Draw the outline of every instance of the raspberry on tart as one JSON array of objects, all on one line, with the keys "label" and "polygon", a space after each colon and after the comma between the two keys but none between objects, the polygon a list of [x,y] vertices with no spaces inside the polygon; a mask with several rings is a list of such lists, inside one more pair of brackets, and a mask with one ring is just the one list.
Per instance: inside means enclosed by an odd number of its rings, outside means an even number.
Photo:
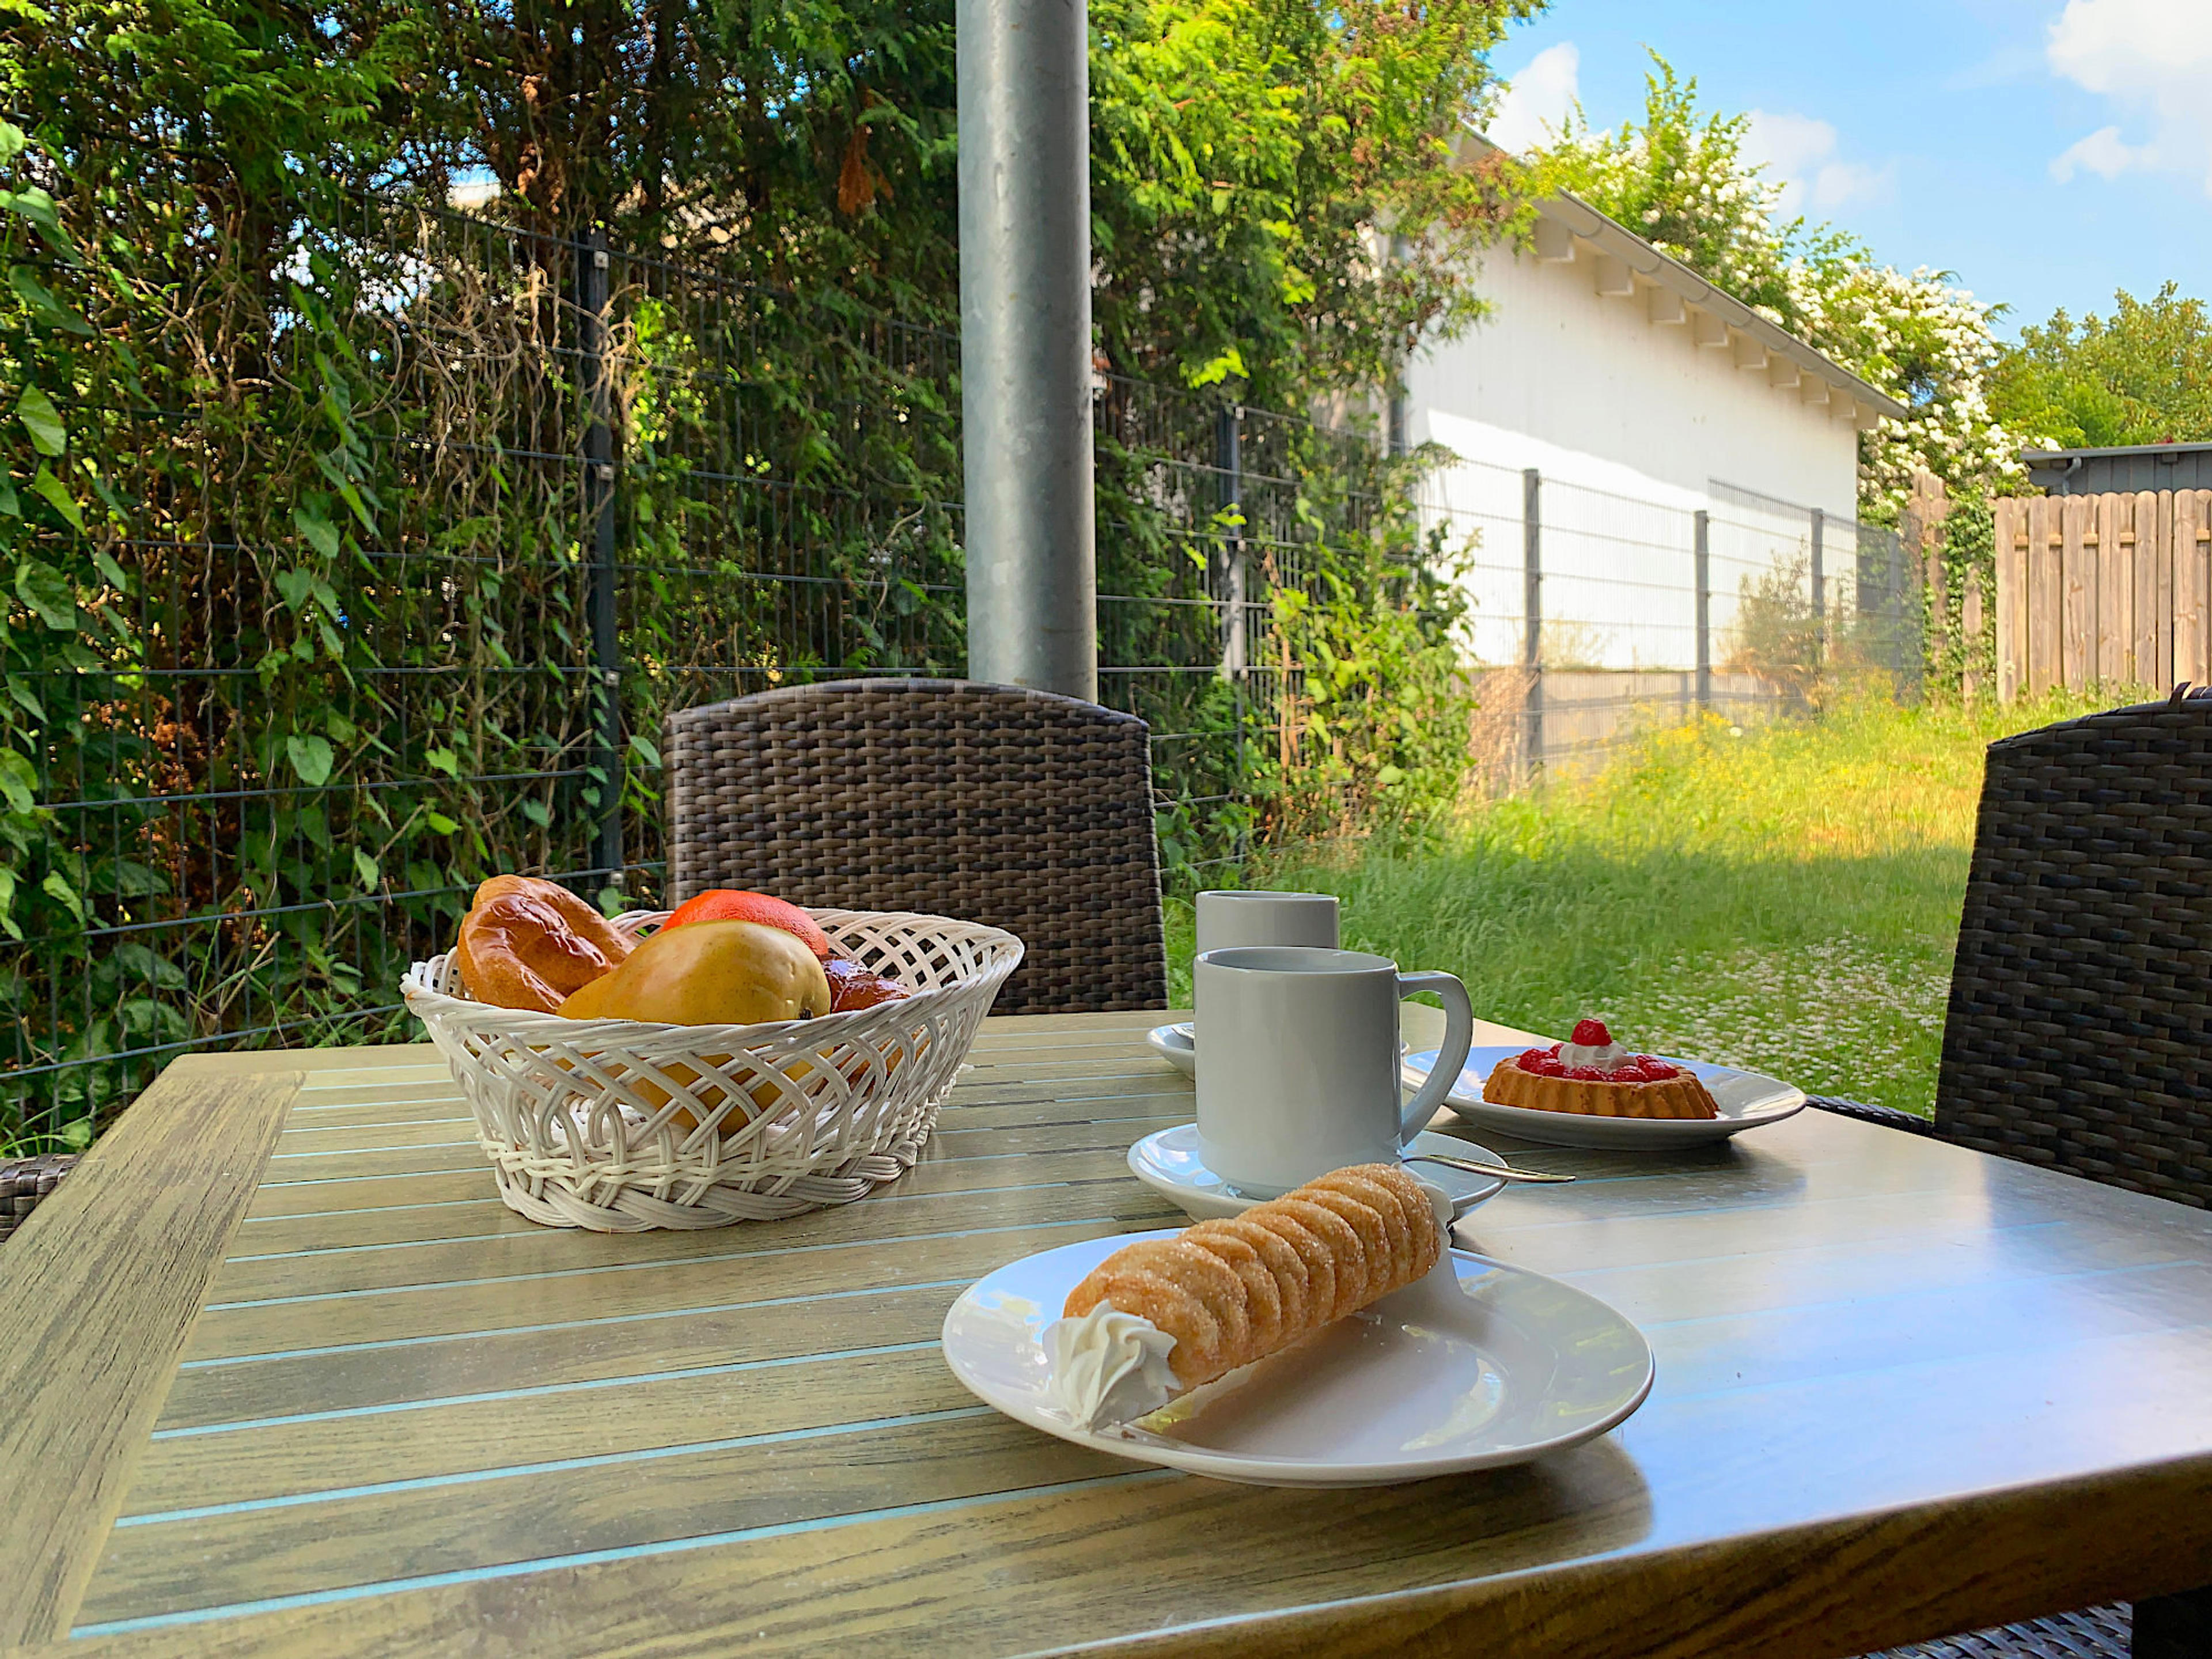
[{"label": "raspberry on tart", "polygon": [[1603,1021],[1578,1020],[1568,1042],[1525,1050],[1499,1061],[1484,1084],[1484,1098],[1492,1103],[1590,1115],[1657,1119],[1710,1119],[1718,1116],[1717,1104],[1698,1077],[1658,1057],[1632,1052],[1614,1040]]}]

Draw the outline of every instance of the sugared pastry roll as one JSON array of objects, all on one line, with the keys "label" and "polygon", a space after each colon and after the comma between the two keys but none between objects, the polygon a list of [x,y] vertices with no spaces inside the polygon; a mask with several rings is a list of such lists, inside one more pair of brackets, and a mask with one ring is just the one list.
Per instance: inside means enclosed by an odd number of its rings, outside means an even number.
[{"label": "sugared pastry roll", "polygon": [[1139,1241],[1109,1255],[1069,1293],[1060,1319],[1045,1331],[1055,1401],[1084,1426],[1129,1421],[1206,1382],[1293,1346],[1331,1322],[1420,1279],[1436,1265],[1445,1246],[1444,1232],[1426,1187],[1399,1165],[1377,1164],[1341,1169],[1231,1218],[1201,1221],[1173,1238]]}]

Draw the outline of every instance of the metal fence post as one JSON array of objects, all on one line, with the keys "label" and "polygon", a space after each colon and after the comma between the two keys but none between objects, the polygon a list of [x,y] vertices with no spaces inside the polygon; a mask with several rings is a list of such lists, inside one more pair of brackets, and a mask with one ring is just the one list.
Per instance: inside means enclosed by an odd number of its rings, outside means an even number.
[{"label": "metal fence post", "polygon": [[1524,772],[1532,772],[1541,762],[1543,752],[1543,697],[1541,634],[1541,476],[1539,469],[1529,468],[1523,471],[1524,568],[1524,629],[1523,664],[1528,678]]},{"label": "metal fence post", "polygon": [[1695,512],[1693,553],[1695,605],[1696,696],[1699,709],[1710,709],[1711,702],[1711,672],[1710,615],[1710,512],[1701,509]]},{"label": "metal fence post", "polygon": [[610,417],[611,399],[605,348],[610,258],[604,229],[593,228],[575,245],[580,374],[586,397],[586,419],[582,441],[583,505],[592,550],[589,598],[592,659],[591,684],[595,732],[592,764],[600,775],[595,857],[610,885],[620,885],[626,867],[623,847],[621,674],[616,539],[616,473]]},{"label": "metal fence post", "polygon": [[[1244,408],[1237,404],[1221,410],[1216,422],[1216,459],[1222,509],[1240,521],[1225,530],[1221,552],[1223,563],[1221,591],[1224,596],[1220,647],[1220,672],[1231,684],[1233,702],[1237,787],[1243,790],[1249,776],[1246,744],[1249,707],[1248,547],[1243,522],[1241,440]],[[1239,833],[1240,854],[1248,835]]]},{"label": "metal fence post", "polygon": [[1236,516],[1239,521],[1224,528],[1221,546],[1221,588],[1225,599],[1221,643],[1221,672],[1241,685],[1247,666],[1248,645],[1245,610],[1248,579],[1246,538],[1242,520],[1241,431],[1244,410],[1241,404],[1223,408],[1216,422],[1216,459],[1221,512]]},{"label": "metal fence post", "polygon": [[1826,516],[1825,510],[1816,507],[1810,510],[1810,573],[1812,607],[1816,623],[1824,623],[1826,616],[1825,592],[1824,545]]}]

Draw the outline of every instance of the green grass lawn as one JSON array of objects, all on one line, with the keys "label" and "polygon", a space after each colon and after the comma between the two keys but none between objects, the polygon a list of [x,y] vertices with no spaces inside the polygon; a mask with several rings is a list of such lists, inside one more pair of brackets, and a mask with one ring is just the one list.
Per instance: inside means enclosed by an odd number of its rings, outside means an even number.
[{"label": "green grass lawn", "polygon": [[[1466,981],[1478,1015],[1560,1036],[1582,1016],[1601,1017],[1632,1047],[1754,1066],[1823,1093],[1843,1093],[1924,1114],[1931,1109],[1948,981],[1986,744],[1995,738],[2127,699],[2108,696],[1956,709],[1857,704],[1807,724],[1739,731],[1720,719],[1649,734],[1596,777],[1477,808],[1438,842],[1363,841],[1290,849],[1246,873],[1249,886],[1333,891],[1342,899],[1346,945],[1390,955],[1407,969],[1446,968]],[[1189,908],[1171,908],[1170,951],[1178,1006],[1188,1001]]]}]

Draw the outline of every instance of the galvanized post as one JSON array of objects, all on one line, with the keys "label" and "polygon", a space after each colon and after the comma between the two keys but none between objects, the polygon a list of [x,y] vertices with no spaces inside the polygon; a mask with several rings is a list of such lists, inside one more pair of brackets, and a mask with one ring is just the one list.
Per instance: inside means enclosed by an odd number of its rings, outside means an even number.
[{"label": "galvanized post", "polygon": [[1811,510],[1809,542],[1811,600],[1814,623],[1813,645],[1814,662],[1808,665],[1818,671],[1824,664],[1826,629],[1824,556],[1825,510],[1815,507]]},{"label": "galvanized post", "polygon": [[1824,620],[1826,613],[1826,588],[1824,562],[1825,511],[1816,507],[1810,513],[1810,573],[1812,608],[1816,620]]},{"label": "galvanized post", "polygon": [[1246,541],[1243,525],[1241,434],[1244,410],[1240,404],[1224,408],[1217,418],[1217,464],[1220,513],[1236,521],[1224,526],[1220,545],[1220,591],[1224,600],[1221,647],[1221,672],[1241,685],[1246,671],[1248,645],[1246,613],[1248,573]]},{"label": "galvanized post", "polygon": [[957,0],[963,404],[969,677],[1096,699],[1097,666],[1088,170],[1087,21],[1085,0]]},{"label": "galvanized post", "polygon": [[1710,611],[1710,512],[1701,509],[1694,514],[1693,560],[1695,595],[1696,697],[1699,709],[1710,709],[1711,702],[1711,678]]},{"label": "galvanized post", "polygon": [[[1224,596],[1220,672],[1231,684],[1235,725],[1235,775],[1241,790],[1248,776],[1247,738],[1249,678],[1248,599],[1249,559],[1243,518],[1241,438],[1244,409],[1240,404],[1222,409],[1217,421],[1217,461],[1221,511],[1237,522],[1225,527],[1221,546],[1221,592]],[[1238,854],[1242,857],[1249,831],[1240,831]]]},{"label": "galvanized post", "polygon": [[[1402,458],[1407,452],[1407,408],[1403,383],[1401,380],[1391,388],[1385,409],[1385,445],[1387,455],[1391,459]],[[1409,247],[1406,237],[1394,234],[1387,240],[1386,256],[1389,264],[1402,264],[1409,258]]]},{"label": "galvanized post", "polygon": [[1528,679],[1526,703],[1524,774],[1535,770],[1543,758],[1543,670],[1541,644],[1541,477],[1540,469],[1529,468],[1523,471],[1524,565],[1524,628],[1523,663]]},{"label": "galvanized post", "polygon": [[590,569],[591,684],[596,734],[592,764],[599,775],[595,860],[608,885],[621,885],[624,872],[621,687],[616,553],[616,473],[610,417],[611,400],[605,349],[610,258],[604,229],[593,228],[575,243],[579,364],[587,412],[582,442],[582,498],[592,551]]}]

